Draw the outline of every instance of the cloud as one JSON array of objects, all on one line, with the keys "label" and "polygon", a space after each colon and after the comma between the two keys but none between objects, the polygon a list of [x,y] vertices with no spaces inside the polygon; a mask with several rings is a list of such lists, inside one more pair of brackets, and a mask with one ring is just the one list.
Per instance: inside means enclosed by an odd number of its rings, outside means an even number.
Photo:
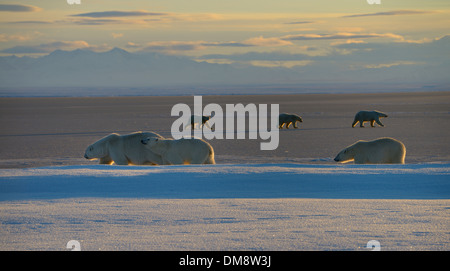
[{"label": "cloud", "polygon": [[76,17],[80,17],[99,18],[117,17],[121,17],[150,16],[163,16],[168,14],[166,13],[158,13],[141,10],[142,11],[108,11],[96,12],[84,13],[72,15],[71,16]]},{"label": "cloud", "polygon": [[396,66],[405,65],[418,65],[422,64],[420,62],[406,61],[399,61],[397,62],[386,63],[376,64],[372,64],[364,65],[364,68],[369,69],[375,69],[388,68]]},{"label": "cloud", "polygon": [[[156,41],[147,43],[145,46],[141,46],[141,51],[156,51],[163,52],[174,53],[178,51],[184,51],[203,50],[209,47],[237,47],[235,48],[244,47],[273,47],[291,45],[293,44],[289,41],[283,40],[279,38],[265,38],[261,36],[259,37],[251,38],[241,42],[232,41],[218,42],[196,41]],[[138,44],[130,43],[132,48],[137,48]]]},{"label": "cloud", "polygon": [[188,21],[186,22],[214,21],[223,19],[221,15],[213,14],[183,14],[159,12],[150,12],[143,10],[137,11],[107,11],[83,13],[70,15],[71,19],[70,22],[82,25],[95,25],[118,24],[150,25],[156,22],[166,23]]},{"label": "cloud", "polygon": [[114,24],[122,24],[126,21],[121,20],[109,19],[80,19],[82,20],[78,20],[72,21],[72,22],[79,25],[97,25]]},{"label": "cloud", "polygon": [[56,50],[68,50],[83,49],[87,49],[92,48],[87,42],[83,41],[59,41],[55,42],[43,44],[27,46],[15,46],[11,48],[5,49],[0,52],[4,53],[13,54],[39,54],[48,53],[52,52]]},{"label": "cloud", "polygon": [[[429,65],[447,65],[449,57],[446,57],[450,40],[450,36],[446,36],[423,43],[413,43],[399,39],[395,34],[393,37],[397,40],[388,42],[369,42],[353,39],[348,39],[348,35],[343,35],[346,39],[336,39],[337,42],[330,47],[326,54],[312,55],[306,53],[291,53],[282,51],[264,52],[250,52],[239,54],[209,54],[197,57],[196,61],[204,61],[210,63],[222,63],[240,65],[247,65],[269,67],[281,67],[312,71],[319,73],[323,69],[335,70],[342,69],[351,71],[364,69],[369,70],[387,70],[388,68],[405,69],[420,69]],[[383,35],[380,36],[391,37],[392,35]],[[318,35],[319,38],[324,35]]]},{"label": "cloud", "polygon": [[377,16],[387,16],[404,15],[408,15],[425,14],[434,13],[433,11],[429,11],[411,10],[395,10],[397,11],[379,12],[375,13],[359,14],[350,15],[342,16],[344,18],[360,17]]},{"label": "cloud", "polygon": [[[217,42],[195,41],[156,41],[154,42],[150,42],[145,45],[140,51],[153,51],[169,53],[174,53],[178,51],[185,51],[202,50],[208,47],[249,47],[254,45],[245,44],[238,42]],[[137,48],[137,44],[131,43],[133,48]]]},{"label": "cloud", "polygon": [[249,53],[237,54],[215,54],[203,55],[197,59],[217,59],[226,60],[224,59],[235,61],[299,61],[310,60],[313,58],[305,54],[294,54],[283,52],[247,52]]},{"label": "cloud", "polygon": [[34,20],[36,21],[21,21],[9,22],[9,24],[51,24],[54,22],[48,21],[38,21]]},{"label": "cloud", "polygon": [[288,35],[281,38],[281,39],[286,40],[294,41],[303,40],[331,40],[348,39],[352,39],[375,38],[384,38],[403,39],[403,37],[399,35],[391,33],[380,34],[376,33],[337,33],[335,34],[306,34]]},{"label": "cloud", "polygon": [[14,35],[0,34],[0,42],[18,41],[25,41],[31,39],[31,37],[30,36],[18,35]]},{"label": "cloud", "polygon": [[0,4],[0,11],[11,12],[33,12],[40,11],[41,9],[41,8],[33,6],[28,5],[14,4]]},{"label": "cloud", "polygon": [[291,42],[287,40],[281,39],[277,37],[269,38],[265,38],[262,36],[259,37],[251,38],[244,41],[243,44],[245,44],[253,46],[267,46],[271,47],[280,46],[292,45],[292,42]]},{"label": "cloud", "polygon": [[[140,51],[155,51],[164,52],[185,51],[198,50],[202,48],[202,42],[192,41],[153,41],[155,42],[150,42],[145,45]],[[134,47],[138,47],[134,44],[133,43]]]},{"label": "cloud", "polygon": [[202,46],[209,47],[251,47],[255,45],[244,43],[231,41],[229,42],[205,42],[201,43]]},{"label": "cloud", "polygon": [[328,55],[316,58],[317,60],[321,60],[328,63],[333,61],[344,65],[369,69],[380,69],[401,66],[410,66],[408,67],[420,66],[424,67],[427,65],[431,66],[442,65],[448,66],[450,58],[448,56],[448,49],[450,45],[450,36],[444,36],[444,37],[432,40],[431,42],[417,43],[399,41],[393,42],[351,43],[341,44],[334,46],[335,50]]},{"label": "cloud", "polygon": [[313,57],[303,54],[298,53],[294,54],[289,53],[279,51],[281,52],[251,52],[240,54],[212,54],[200,56],[195,60],[202,62],[214,63],[223,64],[232,64],[240,66],[252,66],[272,68],[288,68],[299,67],[309,65],[314,62]]},{"label": "cloud", "polygon": [[310,24],[315,22],[311,21],[297,21],[295,22],[287,22],[283,24],[287,24],[292,25],[303,24]]},{"label": "cloud", "polygon": [[122,33],[111,33],[111,36],[115,39],[123,37],[125,35]]}]

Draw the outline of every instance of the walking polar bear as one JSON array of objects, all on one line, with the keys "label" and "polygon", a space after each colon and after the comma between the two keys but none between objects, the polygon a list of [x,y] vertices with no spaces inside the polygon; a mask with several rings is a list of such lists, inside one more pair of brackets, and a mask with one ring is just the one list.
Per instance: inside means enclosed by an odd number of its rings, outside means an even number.
[{"label": "walking polar bear", "polygon": [[191,130],[194,130],[196,125],[198,124],[198,127],[201,128],[205,125],[207,127],[211,129],[211,128],[208,123],[208,121],[213,117],[211,116],[201,116],[191,115],[190,122],[190,124],[186,125],[185,128],[191,126]]},{"label": "walking polar bear", "polygon": [[385,126],[381,123],[380,118],[384,117],[388,117],[388,115],[382,112],[376,111],[359,111],[355,116],[352,125],[353,128],[358,122],[360,123],[360,127],[364,127],[364,122],[369,121],[370,121],[371,127],[375,127],[374,124],[375,122],[379,125],[383,127]]},{"label": "walking polar bear", "polygon": [[117,165],[127,165],[131,164],[135,165],[158,164],[162,164],[162,160],[161,156],[144,147],[141,143],[141,139],[152,138],[163,138],[159,134],[151,132],[137,132],[126,135],[121,135],[114,133],[107,136],[99,140],[87,147],[84,157],[87,159],[99,159],[101,164],[112,164],[113,162]]},{"label": "walking polar bear", "polygon": [[283,113],[279,114],[279,129],[282,129],[284,124],[286,124],[286,128],[289,129],[289,125],[291,125],[292,124],[294,128],[298,128],[296,125],[297,122],[303,122],[302,118],[299,116],[295,114],[292,114]]},{"label": "walking polar bear", "polygon": [[391,138],[380,138],[373,141],[359,141],[347,147],[338,153],[338,155],[333,159],[337,162],[346,162],[354,160],[355,164],[384,164],[395,163],[404,164],[406,152],[406,149],[403,143],[395,139]]},{"label": "walking polar bear", "polygon": [[184,138],[176,140],[172,139],[166,139],[154,137],[151,137],[141,140],[141,143],[145,145],[151,151],[161,156],[164,164],[174,165],[189,164],[215,164],[214,155],[214,151],[211,145],[204,140],[195,138],[186,139]]}]

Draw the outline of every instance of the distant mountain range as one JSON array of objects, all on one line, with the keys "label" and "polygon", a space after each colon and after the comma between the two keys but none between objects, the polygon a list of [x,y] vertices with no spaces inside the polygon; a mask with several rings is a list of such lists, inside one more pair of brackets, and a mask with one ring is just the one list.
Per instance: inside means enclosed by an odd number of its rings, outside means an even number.
[{"label": "distant mountain range", "polygon": [[340,68],[339,59],[331,62],[316,61],[316,65],[301,67],[286,68],[276,67],[237,66],[229,64],[216,64],[195,61],[186,57],[167,55],[156,53],[131,53],[119,48],[115,48],[106,52],[95,52],[87,50],[66,51],[58,50],[39,58],[10,56],[0,57],[0,95],[9,95],[10,89],[27,88],[92,88],[122,88],[127,89],[134,88],[147,89],[169,88],[181,90],[204,89],[230,88],[234,87],[277,86],[281,88],[285,87],[291,89],[313,89],[320,85],[324,88],[339,90],[352,88],[383,89],[387,83],[398,89],[412,84],[414,88],[441,88],[443,83],[448,85],[447,66],[437,65],[431,69],[427,66],[417,68],[413,65],[396,65],[383,69],[366,69],[352,70]]},{"label": "distant mountain range", "polygon": [[259,81],[264,82],[273,82],[282,78],[288,70],[282,69],[271,69],[255,67],[249,67],[240,69],[227,65],[198,62],[184,57],[165,55],[157,53],[147,53],[143,54],[131,53],[119,48],[115,48],[109,51],[99,53],[87,50],[80,50],[68,51],[56,50],[48,55],[37,58],[9,56],[0,58],[1,87],[43,87],[47,86],[56,87],[144,87],[209,85],[226,84],[251,84]]}]

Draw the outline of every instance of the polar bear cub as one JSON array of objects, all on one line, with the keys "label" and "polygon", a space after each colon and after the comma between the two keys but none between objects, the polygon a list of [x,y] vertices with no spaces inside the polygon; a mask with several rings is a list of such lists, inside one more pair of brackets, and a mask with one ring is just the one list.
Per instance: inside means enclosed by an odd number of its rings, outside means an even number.
[{"label": "polar bear cub", "polygon": [[113,162],[117,165],[125,165],[132,164],[136,165],[155,164],[162,164],[162,160],[161,156],[156,154],[142,145],[140,140],[147,138],[163,138],[159,134],[148,132],[138,132],[126,135],[121,135],[114,133],[103,138],[88,146],[84,156],[87,159],[99,159],[101,164],[112,164]]},{"label": "polar bear cub", "polygon": [[360,123],[360,127],[364,128],[364,122],[369,121],[371,125],[371,127],[375,127],[374,124],[375,122],[379,125],[383,127],[385,126],[381,123],[380,118],[387,117],[388,117],[388,115],[382,112],[376,111],[359,111],[355,116],[352,125],[353,128],[358,122]]},{"label": "polar bear cub", "polygon": [[380,138],[373,141],[359,141],[347,147],[338,153],[338,155],[333,159],[337,162],[346,162],[354,160],[355,164],[384,164],[395,163],[404,164],[406,152],[406,149],[403,143],[395,139],[391,138]]},{"label": "polar bear cub", "polygon": [[181,164],[215,164],[214,155],[214,151],[211,145],[202,139],[194,138],[182,138],[177,140],[171,139],[165,139],[154,137],[150,137],[142,140],[140,142],[153,152],[161,156],[164,164],[180,165]]}]

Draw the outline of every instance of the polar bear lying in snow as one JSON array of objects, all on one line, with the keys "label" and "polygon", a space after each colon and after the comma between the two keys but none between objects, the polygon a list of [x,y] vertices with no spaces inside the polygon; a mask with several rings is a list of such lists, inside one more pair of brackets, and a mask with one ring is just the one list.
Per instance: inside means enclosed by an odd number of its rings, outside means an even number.
[{"label": "polar bear lying in snow", "polygon": [[151,151],[161,156],[164,164],[171,164],[175,165],[186,164],[215,164],[214,155],[214,151],[211,145],[202,139],[193,138],[187,139],[184,138],[176,140],[172,139],[165,139],[154,137],[151,137],[141,140],[141,143],[145,145]]},{"label": "polar bear lying in snow", "polygon": [[113,162],[118,165],[125,165],[132,164],[136,165],[155,164],[162,164],[162,160],[161,156],[156,154],[142,145],[141,140],[148,138],[163,138],[159,134],[148,132],[137,132],[127,135],[111,134],[101,139],[87,147],[84,157],[87,159],[99,159],[101,164],[112,164]]},{"label": "polar bear lying in snow", "polygon": [[378,164],[397,163],[404,164],[406,152],[406,149],[403,143],[395,139],[391,138],[382,138],[372,141],[359,141],[347,147],[338,153],[334,160],[337,162],[345,162],[349,161],[354,160],[355,164]]}]

